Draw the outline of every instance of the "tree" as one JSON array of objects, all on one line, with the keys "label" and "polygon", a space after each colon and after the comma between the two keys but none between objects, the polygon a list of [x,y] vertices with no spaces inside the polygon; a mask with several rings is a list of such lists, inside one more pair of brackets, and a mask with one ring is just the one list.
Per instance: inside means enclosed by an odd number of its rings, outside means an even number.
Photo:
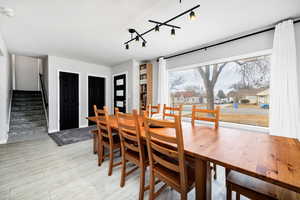
[{"label": "tree", "polygon": [[178,86],[182,85],[183,84],[185,80],[184,80],[183,76],[179,75],[181,74],[174,73],[174,75],[173,73],[171,77],[170,75],[169,89],[172,91],[176,90]]},{"label": "tree", "polygon": [[260,56],[259,58],[253,58],[242,60],[234,61],[239,67],[236,68],[236,72],[240,74],[241,78],[238,83],[236,83],[231,87],[236,90],[241,89],[247,89],[254,88],[269,87],[270,73],[270,67],[269,60],[264,57],[263,56],[263,60]]},{"label": "tree", "polygon": [[211,110],[215,109],[214,108],[214,88],[220,74],[227,63],[223,63],[221,64],[215,64],[212,66],[208,65],[201,67],[198,68],[198,70],[203,80],[206,92],[207,102],[207,108]]},{"label": "tree", "polygon": [[222,99],[226,98],[226,96],[223,90],[219,90],[217,96],[220,98],[218,99]]}]

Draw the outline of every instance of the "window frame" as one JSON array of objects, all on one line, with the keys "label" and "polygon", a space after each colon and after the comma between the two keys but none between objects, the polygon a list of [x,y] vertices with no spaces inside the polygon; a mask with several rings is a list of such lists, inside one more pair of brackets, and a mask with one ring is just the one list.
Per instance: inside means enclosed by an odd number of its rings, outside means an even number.
[{"label": "window frame", "polygon": [[[263,50],[241,55],[224,58],[217,59],[204,62],[197,63],[189,65],[170,68],[167,67],[167,74],[166,83],[168,87],[169,79],[169,72],[176,71],[180,71],[192,69],[201,66],[209,65],[218,64],[226,62],[230,62],[236,60],[244,59],[252,57],[267,56],[273,57],[272,56],[272,49],[265,49],[267,50]],[[234,123],[230,122],[226,122],[220,121],[220,127],[234,128],[252,131],[256,131],[266,133],[268,133],[270,129],[267,127],[258,126],[243,124]],[[210,122],[198,122],[200,124],[207,125],[211,125],[214,123]],[[183,117],[183,121],[189,122],[192,120],[191,119],[184,117]],[[168,93],[168,105],[170,102],[170,96]]]}]

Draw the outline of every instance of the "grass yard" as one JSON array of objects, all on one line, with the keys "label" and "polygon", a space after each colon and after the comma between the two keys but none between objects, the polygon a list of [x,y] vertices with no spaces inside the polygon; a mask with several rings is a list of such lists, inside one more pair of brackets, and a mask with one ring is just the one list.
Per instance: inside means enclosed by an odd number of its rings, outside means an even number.
[{"label": "grass yard", "polygon": [[[269,125],[269,120],[268,115],[264,115],[248,114],[243,114],[225,113],[221,113],[220,117],[220,121],[227,122],[242,124],[244,124],[256,126],[268,127]],[[191,113],[190,113],[182,115],[185,117],[191,117]],[[200,116],[205,116],[205,114],[201,114]]]},{"label": "grass yard", "polygon": [[[251,104],[240,104],[239,103],[238,108],[253,108],[260,109],[259,105]],[[229,104],[224,107],[228,108],[233,108],[233,104]]]}]

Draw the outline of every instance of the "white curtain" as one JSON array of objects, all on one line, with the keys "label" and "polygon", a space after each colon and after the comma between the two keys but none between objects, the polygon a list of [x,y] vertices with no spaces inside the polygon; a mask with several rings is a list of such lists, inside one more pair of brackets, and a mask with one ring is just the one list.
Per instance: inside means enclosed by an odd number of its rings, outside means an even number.
[{"label": "white curtain", "polygon": [[292,19],[281,23],[276,26],[273,44],[273,49],[271,65],[270,95],[270,134],[300,139],[300,126],[299,95],[297,63],[296,51],[295,36],[294,25]]},{"label": "white curtain", "polygon": [[158,104],[161,104],[161,109],[163,106],[163,104],[167,104],[168,98],[167,80],[167,76],[166,61],[164,58],[160,58],[159,60],[158,71]]}]

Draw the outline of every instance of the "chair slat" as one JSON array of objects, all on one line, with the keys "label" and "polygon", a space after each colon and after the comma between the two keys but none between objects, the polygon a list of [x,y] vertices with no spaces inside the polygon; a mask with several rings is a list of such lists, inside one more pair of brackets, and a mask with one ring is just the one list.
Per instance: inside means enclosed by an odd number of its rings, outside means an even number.
[{"label": "chair slat", "polygon": [[151,145],[153,149],[167,156],[175,158],[178,158],[178,152],[167,148],[160,146],[162,145],[158,145],[154,142],[151,142]]},{"label": "chair slat", "polygon": [[162,135],[149,131],[150,134],[151,132],[151,137],[155,138],[156,139],[161,140],[165,142],[172,143],[176,144],[177,142],[176,138],[175,137],[165,136],[167,135]]},{"label": "chair slat", "polygon": [[153,159],[154,161],[159,163],[161,165],[173,171],[178,172],[180,171],[179,166],[172,163],[168,161],[167,161],[159,156],[158,156],[154,153],[152,153]]},{"label": "chair slat", "polygon": [[126,147],[133,151],[138,152],[139,152],[139,150],[138,146],[132,145],[134,144],[126,143],[127,142],[124,143],[125,147]]},{"label": "chair slat", "polygon": [[193,119],[198,120],[207,121],[212,122],[216,122],[216,119],[215,118],[201,117],[196,117]]}]

